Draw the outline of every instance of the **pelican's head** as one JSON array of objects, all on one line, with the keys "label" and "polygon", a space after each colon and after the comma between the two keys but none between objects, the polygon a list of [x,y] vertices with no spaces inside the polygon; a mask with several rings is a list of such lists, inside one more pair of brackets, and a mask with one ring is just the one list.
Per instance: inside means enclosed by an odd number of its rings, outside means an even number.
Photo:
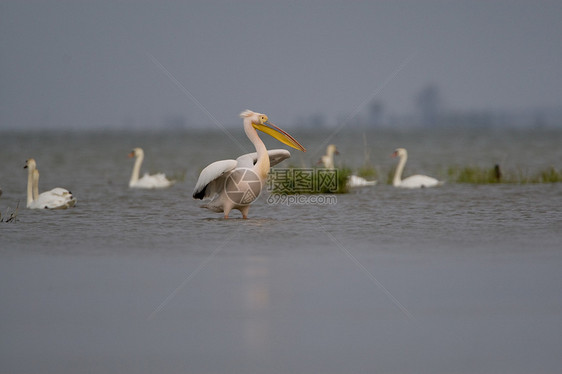
[{"label": "pelican's head", "polygon": [[302,151],[306,153],[306,149],[295,139],[292,136],[269,121],[267,115],[260,113],[254,112],[250,110],[246,110],[240,114],[240,117],[244,119],[245,122],[250,120],[252,127],[265,133],[275,138],[281,142],[294,148]]},{"label": "pelican's head", "polygon": [[135,148],[128,154],[129,159],[130,158],[135,157],[144,156],[144,153],[142,148],[137,148],[139,147]]},{"label": "pelican's head", "polygon": [[407,152],[406,149],[402,148],[397,148],[392,154],[391,156],[394,158],[397,157],[402,157],[407,156]]},{"label": "pelican's head", "polygon": [[32,170],[36,169],[36,163],[34,159],[33,158],[29,158],[31,159],[26,160],[26,164],[25,164],[24,168],[28,168]]}]

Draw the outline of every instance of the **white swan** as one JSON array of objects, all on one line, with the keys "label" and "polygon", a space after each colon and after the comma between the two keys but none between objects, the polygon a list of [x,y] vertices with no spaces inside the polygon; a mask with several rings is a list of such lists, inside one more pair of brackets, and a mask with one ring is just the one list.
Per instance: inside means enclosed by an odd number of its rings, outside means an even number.
[{"label": "white swan", "polygon": [[339,152],[334,144],[330,144],[329,146],[328,144],[326,151],[326,155],[321,156],[321,161],[326,169],[334,169],[334,154],[338,155],[340,153]]},{"label": "white swan", "polygon": [[[323,163],[324,167],[328,169],[335,169],[334,162],[334,155],[338,155],[339,152],[334,144],[327,145],[326,155],[322,156],[320,162]],[[376,180],[369,181],[364,178],[360,177],[356,175],[350,175],[347,180],[347,186],[351,188],[355,187],[372,186],[377,184]]]},{"label": "white swan", "polygon": [[58,187],[40,194],[38,192],[38,187],[39,173],[37,169],[35,160],[31,158],[26,161],[26,165],[23,167],[28,169],[27,201],[27,208],[32,209],[66,209],[72,207],[76,204],[76,199],[71,192],[63,188]]},{"label": "white swan", "polygon": [[129,183],[129,188],[138,188],[149,189],[164,188],[169,187],[175,183],[175,181],[171,181],[167,179],[164,173],[159,173],[152,175],[145,173],[143,177],[139,179],[140,168],[144,158],[144,153],[142,148],[135,148],[129,153],[129,157],[136,157],[131,177]]},{"label": "white swan", "polygon": [[34,169],[32,173],[32,186],[33,184],[32,196],[33,200],[37,200],[39,196],[38,187],[39,177],[39,173],[38,169]]},{"label": "white swan", "polygon": [[373,186],[377,184],[376,180],[369,181],[364,178],[360,177],[356,175],[350,175],[348,178],[347,182],[347,186],[350,187],[358,187],[369,186]]},{"label": "white swan", "polygon": [[393,187],[410,188],[421,188],[438,186],[443,184],[443,182],[431,177],[423,175],[414,175],[406,178],[402,180],[401,178],[404,167],[407,160],[407,153],[406,149],[402,148],[397,148],[392,155],[392,157],[399,157],[399,162],[397,166],[393,180]]}]

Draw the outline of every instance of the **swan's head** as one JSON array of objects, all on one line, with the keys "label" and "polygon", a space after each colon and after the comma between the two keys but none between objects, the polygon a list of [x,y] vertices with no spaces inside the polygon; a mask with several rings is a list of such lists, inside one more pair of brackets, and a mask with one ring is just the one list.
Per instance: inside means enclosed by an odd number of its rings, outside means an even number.
[{"label": "swan's head", "polygon": [[335,155],[333,154],[339,155],[339,152],[334,144],[331,144],[327,146],[327,151],[326,151],[328,155]]},{"label": "swan's head", "polygon": [[[245,127],[251,125],[254,129],[259,130],[273,137],[283,143],[301,151],[306,152],[306,149],[295,139],[292,136],[269,121],[268,116],[264,114],[251,111],[252,110],[247,110],[239,114],[244,121]],[[247,129],[246,128],[246,133],[250,136]]]},{"label": "swan's head", "polygon": [[396,148],[392,155],[393,158],[398,157],[403,157],[407,156],[407,152],[406,149],[402,148]]},{"label": "swan's head", "polygon": [[144,156],[144,153],[142,148],[137,148],[139,147],[135,148],[128,154],[129,159],[130,158],[135,157]]},{"label": "swan's head", "polygon": [[29,158],[31,159],[26,160],[26,164],[25,164],[24,168],[30,168],[28,169],[32,170],[36,169],[36,163],[34,159],[33,158]]}]

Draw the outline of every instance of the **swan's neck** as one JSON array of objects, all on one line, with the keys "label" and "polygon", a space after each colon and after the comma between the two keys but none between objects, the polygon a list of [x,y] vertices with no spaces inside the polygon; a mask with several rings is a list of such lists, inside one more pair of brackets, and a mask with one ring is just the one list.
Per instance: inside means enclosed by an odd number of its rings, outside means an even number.
[{"label": "swan's neck", "polygon": [[30,166],[28,169],[28,174],[27,193],[27,207],[29,207],[32,203],[34,199],[33,198],[33,170]]},{"label": "swan's neck", "polygon": [[132,173],[129,184],[129,187],[133,185],[138,181],[141,165],[143,161],[144,156],[145,155],[141,154],[136,157]]},{"label": "swan's neck", "polygon": [[334,169],[334,153],[333,151],[329,151],[325,157],[325,161],[324,163],[326,168],[330,169]]},{"label": "swan's neck", "polygon": [[37,200],[39,195],[38,188],[39,178],[39,174],[38,172],[34,172],[33,175],[33,200]]},{"label": "swan's neck", "polygon": [[400,158],[399,162],[396,168],[395,174],[393,180],[393,186],[397,186],[401,184],[401,179],[404,167],[407,160],[407,155],[404,154],[399,156]]},{"label": "swan's neck", "polygon": [[263,142],[259,137],[257,132],[252,125],[250,119],[244,119],[244,126],[245,132],[250,141],[254,144],[257,154],[257,161],[253,168],[253,169],[258,175],[262,181],[266,180],[268,174],[270,169],[270,161],[268,153],[266,148]]}]

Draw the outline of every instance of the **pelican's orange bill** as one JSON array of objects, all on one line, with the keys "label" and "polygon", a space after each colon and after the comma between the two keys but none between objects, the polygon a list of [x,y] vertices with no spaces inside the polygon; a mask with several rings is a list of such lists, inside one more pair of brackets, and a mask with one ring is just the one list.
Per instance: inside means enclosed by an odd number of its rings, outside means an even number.
[{"label": "pelican's orange bill", "polygon": [[285,131],[268,121],[263,124],[259,124],[253,123],[252,124],[254,128],[263,132],[273,137],[283,143],[293,148],[306,152],[306,149],[293,137]]}]

